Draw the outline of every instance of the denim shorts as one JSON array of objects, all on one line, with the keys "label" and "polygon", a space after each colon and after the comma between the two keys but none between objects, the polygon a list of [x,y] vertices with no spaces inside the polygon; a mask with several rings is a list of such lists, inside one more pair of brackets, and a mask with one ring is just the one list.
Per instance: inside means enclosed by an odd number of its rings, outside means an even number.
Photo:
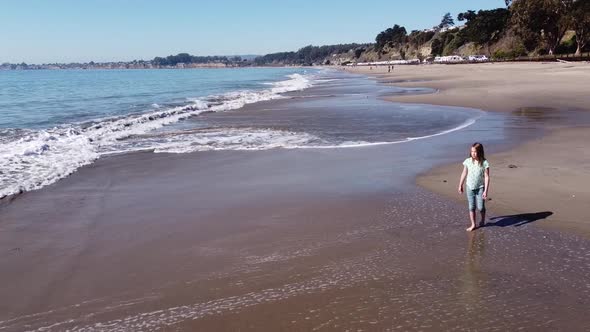
[{"label": "denim shorts", "polygon": [[485,202],[483,198],[484,187],[481,187],[477,189],[471,190],[471,189],[467,187],[466,190],[466,194],[468,202],[468,205],[469,211],[475,211],[476,207],[478,208],[476,209],[482,212],[485,212]]}]

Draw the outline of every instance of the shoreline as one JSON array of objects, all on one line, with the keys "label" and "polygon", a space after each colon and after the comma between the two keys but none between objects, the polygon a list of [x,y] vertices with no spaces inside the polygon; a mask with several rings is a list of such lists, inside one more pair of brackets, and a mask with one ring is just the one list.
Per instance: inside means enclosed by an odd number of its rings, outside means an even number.
[{"label": "shoreline", "polygon": [[364,67],[346,68],[346,72],[367,75],[382,83],[403,87],[436,89],[438,93],[387,97],[387,100],[404,103],[412,103],[473,108],[488,111],[512,112],[520,108],[541,107],[563,109],[565,104],[570,109],[588,110],[586,91],[583,87],[590,79],[590,64],[584,63],[485,63],[483,64],[446,65],[398,66],[389,74],[386,68],[376,67],[371,70]]},{"label": "shoreline", "polygon": [[[584,88],[590,84],[590,65],[585,63],[535,63],[505,64],[489,63],[447,66],[439,65],[412,67],[396,66],[393,73],[388,73],[382,68],[357,68],[347,71],[368,75],[382,83],[406,87],[425,87],[436,89],[437,93],[432,94],[401,96],[384,96],[383,99],[395,102],[467,107],[528,117],[536,121],[537,127],[532,129],[542,136],[517,143],[505,150],[485,155],[491,162],[492,179],[488,207],[497,213],[507,215],[529,214],[549,210],[553,212],[541,226],[590,238],[590,222],[585,217],[585,202],[590,201],[590,194],[580,179],[590,176],[588,169],[590,162],[583,144],[590,140],[590,122],[587,116],[590,111],[590,100]],[[456,191],[461,170],[460,161],[454,163],[442,163],[416,177],[417,185],[455,201],[464,203],[465,198]],[[485,136],[481,140],[485,144]]]},{"label": "shoreline", "polygon": [[[510,218],[497,220],[478,232],[465,233],[465,205],[414,185],[415,175],[426,171],[431,165],[451,161],[463,155],[457,148],[483,132],[501,143],[508,137],[531,138],[530,120],[512,124],[515,130],[504,134],[506,122],[494,123],[505,118],[485,115],[472,126],[437,138],[354,149],[278,149],[255,151],[213,151],[179,154],[136,153],[106,157],[43,189],[25,193],[0,210],[0,283],[11,286],[0,290],[0,329],[8,331],[84,330],[202,330],[206,331],[265,330],[307,331],[315,329],[332,330],[412,330],[485,329],[495,325],[499,330],[576,330],[589,324],[585,310],[589,305],[587,240],[577,236],[535,227],[516,227]],[[381,100],[376,83],[363,77],[337,91],[342,94],[356,93],[353,99],[325,97],[270,101],[215,118],[243,117],[273,113],[277,116],[342,114],[361,106],[380,111],[392,104]],[[314,90],[309,95],[334,95]]]}]

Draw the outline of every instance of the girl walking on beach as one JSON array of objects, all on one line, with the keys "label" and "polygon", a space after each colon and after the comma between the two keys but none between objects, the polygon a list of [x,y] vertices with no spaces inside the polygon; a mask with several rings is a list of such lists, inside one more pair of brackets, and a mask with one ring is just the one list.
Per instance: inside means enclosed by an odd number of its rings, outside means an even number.
[{"label": "girl walking on beach", "polygon": [[463,163],[463,171],[461,175],[458,191],[464,193],[464,184],[466,184],[465,190],[468,202],[469,214],[471,225],[466,231],[472,231],[477,228],[476,223],[476,206],[481,216],[481,226],[485,225],[485,201],[488,195],[490,181],[489,168],[489,163],[485,158],[483,145],[480,143],[474,143],[471,148],[470,155]]}]

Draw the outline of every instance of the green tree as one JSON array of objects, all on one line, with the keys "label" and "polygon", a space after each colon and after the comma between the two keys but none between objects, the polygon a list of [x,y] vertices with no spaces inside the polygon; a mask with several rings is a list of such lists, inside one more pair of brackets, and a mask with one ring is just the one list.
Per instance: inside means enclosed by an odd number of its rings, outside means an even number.
[{"label": "green tree", "polygon": [[531,40],[540,40],[544,42],[549,54],[553,54],[555,49],[559,44],[570,24],[570,16],[567,11],[571,9],[571,4],[572,0],[514,0],[510,8],[513,22],[518,34],[529,44]]},{"label": "green tree", "polygon": [[167,65],[167,60],[165,58],[159,57],[155,57],[153,61],[152,59],[152,63],[157,66],[163,66]]},{"label": "green tree", "polygon": [[442,40],[444,40],[443,45],[442,55],[451,55],[455,54],[457,49],[462,46],[465,42],[465,41],[461,34],[459,33],[454,33],[448,32],[442,35],[441,36]]},{"label": "green tree", "polygon": [[418,47],[429,41],[434,37],[435,33],[434,31],[423,31],[413,30],[408,36],[408,43],[414,47]]},{"label": "green tree", "polygon": [[447,28],[451,26],[454,26],[454,22],[453,18],[450,13],[446,13],[443,17],[438,27],[440,28],[438,29]]},{"label": "green tree", "polygon": [[590,38],[590,0],[578,0],[573,2],[572,6],[571,15],[572,28],[574,29],[577,44],[576,55],[581,55],[581,53]]},{"label": "green tree", "polygon": [[361,54],[366,50],[363,48],[359,48],[354,50],[355,57],[356,59],[360,58]]},{"label": "green tree", "polygon": [[192,61],[192,57],[190,54],[186,53],[180,53],[173,57],[175,64],[180,63],[191,63]]},{"label": "green tree", "polygon": [[396,24],[391,28],[389,28],[384,31],[380,32],[375,38],[376,42],[376,49],[381,50],[387,45],[392,45],[404,43],[407,36],[407,32],[405,28]]},{"label": "green tree", "polygon": [[504,32],[509,18],[509,9],[501,8],[490,10],[481,10],[477,12],[471,10],[458,15],[458,20],[461,21],[466,20],[465,28],[459,33],[468,41],[473,42],[480,46],[485,46],[487,49],[487,53],[490,54],[489,49],[490,44],[497,41]]},{"label": "green tree", "polygon": [[432,40],[431,47],[431,54],[436,56],[442,54],[444,45],[443,44],[440,39],[436,38]]},{"label": "green tree", "polygon": [[463,13],[459,13],[457,17],[458,21],[463,21],[465,20],[469,22],[470,21],[471,21],[477,17],[477,13],[476,12],[472,10],[468,10],[468,11]]},{"label": "green tree", "polygon": [[300,49],[296,52],[284,52],[268,54],[255,58],[253,62],[257,65],[274,64],[279,64],[310,65],[316,63],[324,63],[328,57],[334,54],[338,54],[347,53],[353,51],[356,57],[359,57],[369,44],[356,44],[345,44],[318,46],[309,45]]}]

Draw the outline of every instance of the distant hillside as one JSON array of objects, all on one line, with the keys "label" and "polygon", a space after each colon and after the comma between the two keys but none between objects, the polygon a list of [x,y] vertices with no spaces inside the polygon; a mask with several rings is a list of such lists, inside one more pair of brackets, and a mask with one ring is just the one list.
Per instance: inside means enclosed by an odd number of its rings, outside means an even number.
[{"label": "distant hillside", "polygon": [[456,19],[464,24],[456,27],[452,13],[445,13],[440,23],[428,29],[411,31],[408,35],[406,28],[397,24],[377,34],[374,44],[351,44],[320,46],[307,46],[295,52],[285,52],[270,54],[254,59],[255,65],[298,65],[343,64],[354,62],[362,62],[429,58],[444,55],[464,55],[484,54],[491,58],[502,59],[509,59],[524,55],[565,54],[575,53],[579,55],[590,50],[590,0],[548,0],[540,2],[536,0],[505,0],[506,7],[479,11],[469,10],[457,14]]},{"label": "distant hillside", "polygon": [[254,59],[254,65],[313,65],[340,64],[344,61],[341,59],[349,59],[346,61],[352,61],[356,58],[373,44],[359,44],[353,43],[351,44],[345,44],[318,46],[309,45],[302,48],[295,52],[284,52],[269,54]]},{"label": "distant hillside", "polygon": [[247,54],[245,55],[241,55],[229,56],[230,58],[234,57],[238,57],[242,59],[242,60],[251,61],[260,56],[260,55]]}]

